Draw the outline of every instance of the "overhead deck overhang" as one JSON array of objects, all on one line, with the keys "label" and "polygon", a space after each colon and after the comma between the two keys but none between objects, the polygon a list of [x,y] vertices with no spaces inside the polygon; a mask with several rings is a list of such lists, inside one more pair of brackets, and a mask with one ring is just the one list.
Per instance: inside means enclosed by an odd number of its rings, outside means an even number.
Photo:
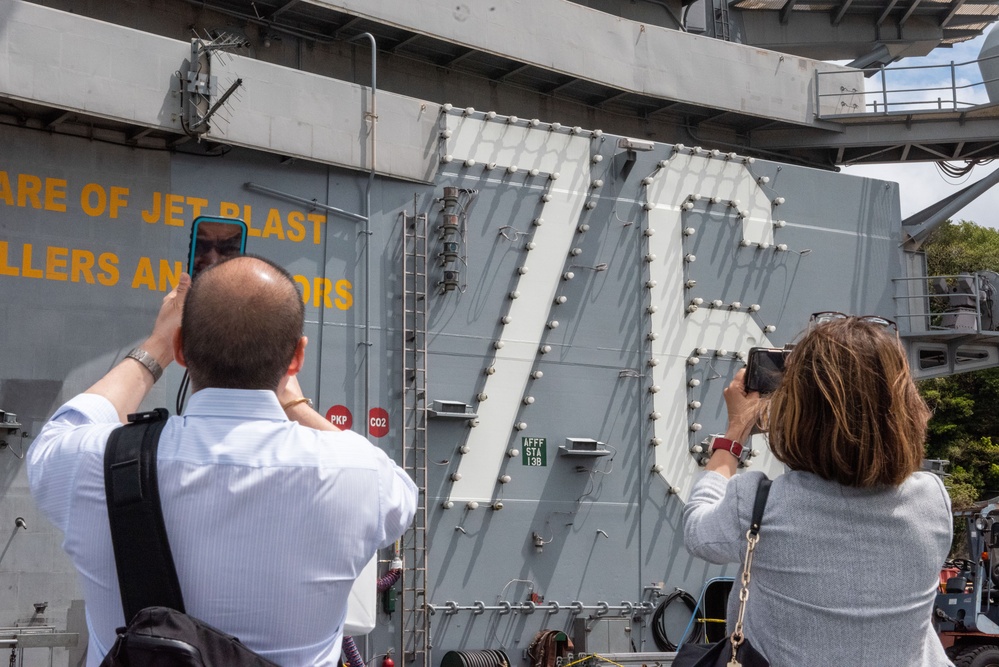
[{"label": "overhead deck overhang", "polygon": [[[258,0],[173,0],[174,9],[183,8],[199,22],[183,26],[204,33],[228,23],[245,26],[247,37],[246,57],[258,62],[257,68],[277,67],[267,62],[269,42],[283,39],[329,51],[329,58],[307,62],[299,52],[297,66],[367,83],[368,47],[348,41],[368,32],[378,44],[380,89],[415,98],[433,95],[435,102],[486,106],[483,97],[500,100],[499,113],[535,113],[544,120],[556,120],[659,141],[697,144],[827,168],[840,164],[996,157],[999,147],[984,139],[997,125],[988,112],[964,112],[960,118],[917,122],[894,119],[821,120],[813,92],[815,72],[837,71],[861,81],[861,73],[820,62],[729,43],[623,19],[562,0],[512,1],[504,4],[476,1],[458,5],[440,0],[403,6],[391,0]],[[121,113],[99,113],[56,97],[26,94],[10,71],[7,85],[0,76],[0,121],[93,137],[102,132],[124,142],[147,142],[177,150],[205,150],[230,139],[220,133],[196,143],[168,123]],[[58,14],[63,22],[88,19],[17,0],[0,0],[0,17],[19,7]],[[53,44],[35,46],[56,54],[62,51],[62,37],[52,36]],[[0,55],[10,48],[10,35],[0,28]],[[504,91],[521,106],[503,108]],[[256,147],[281,153],[280,147],[262,145]],[[290,150],[288,157],[310,157]],[[96,15],[107,22],[120,18]]]},{"label": "overhead deck overhang", "polygon": [[730,6],[737,13],[742,24],[744,42],[762,47],[820,59],[841,60],[868,58],[862,65],[887,64],[905,57],[922,56],[939,47],[948,47],[979,36],[999,17],[999,5],[992,0],[738,0]]},{"label": "overhead deck overhang", "polygon": [[842,166],[870,163],[977,160],[993,159],[999,155],[999,106],[989,104],[958,111],[917,112],[889,115],[871,114],[865,117],[845,117],[839,123],[839,132],[809,129],[762,128],[752,133],[751,146],[757,150],[793,154],[806,154],[819,144],[834,152],[833,162]]},{"label": "overhead deck overhang", "polygon": [[[741,127],[775,121],[820,127],[809,93],[814,72],[843,70],[836,65],[747,47],[617,17],[566,0],[512,0],[502,3],[480,0],[457,4],[447,0],[401,3],[394,0],[263,0],[253,3],[242,0],[188,0],[191,4],[274,30],[313,35],[328,42],[348,40],[367,31],[375,37],[380,51],[398,57],[612,113],[646,116],[658,114],[695,115],[695,124],[723,112],[742,117]],[[440,100],[463,104],[462,100]]]}]

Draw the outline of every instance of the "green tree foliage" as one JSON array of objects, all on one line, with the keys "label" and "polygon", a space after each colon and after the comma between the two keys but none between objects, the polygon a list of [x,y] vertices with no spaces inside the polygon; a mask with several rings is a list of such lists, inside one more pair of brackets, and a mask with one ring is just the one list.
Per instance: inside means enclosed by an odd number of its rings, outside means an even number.
[{"label": "green tree foliage", "polygon": [[[955,509],[967,507],[978,500],[999,495],[999,368],[921,381],[920,391],[934,412],[930,422],[926,452],[928,458],[949,460],[951,464],[946,482]],[[972,222],[962,221],[958,223],[949,222],[935,230],[924,245],[929,275],[953,275],[982,271],[999,271],[999,230],[978,226]]]},{"label": "green tree foliage", "polygon": [[930,275],[953,275],[984,270],[999,271],[999,230],[981,226],[969,221],[962,221],[958,223],[948,222],[935,230],[924,245]]}]

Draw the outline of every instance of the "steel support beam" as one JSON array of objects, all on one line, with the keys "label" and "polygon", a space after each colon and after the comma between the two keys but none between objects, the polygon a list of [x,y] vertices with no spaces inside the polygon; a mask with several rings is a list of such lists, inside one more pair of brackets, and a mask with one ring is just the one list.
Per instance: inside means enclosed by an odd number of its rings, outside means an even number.
[{"label": "steel support beam", "polygon": [[[898,117],[898,122],[876,122],[861,124],[841,124],[839,133],[807,128],[756,130],[751,134],[751,148],[771,150],[787,150],[803,148],[878,148],[886,146],[900,147],[907,144],[920,145],[947,145],[959,143],[994,142],[999,135],[999,119],[965,119],[963,123],[956,119],[934,121],[921,119],[906,126],[904,117]],[[941,154],[941,159],[952,159],[952,154]]]},{"label": "steel support beam", "polygon": [[126,139],[129,142],[136,142],[140,139],[148,135],[153,132],[153,128],[144,128],[139,131],[128,135]]},{"label": "steel support beam", "polygon": [[713,113],[705,114],[702,117],[698,118],[696,122],[698,126],[702,125],[706,123],[711,123],[727,115],[732,112],[724,111],[721,111]]},{"label": "steel support beam", "polygon": [[451,67],[457,64],[470,57],[476,53],[476,49],[466,49],[461,53],[450,60],[442,65],[446,67]]},{"label": "steel support beam", "polygon": [[556,94],[574,85],[581,80],[578,78],[572,78],[572,79],[562,84],[556,86],[548,91],[548,94]]},{"label": "steel support beam", "polygon": [[894,9],[898,2],[898,0],[890,0],[882,13],[876,22],[876,27],[880,28],[886,19]]},{"label": "steel support beam", "polygon": [[351,29],[362,22],[364,19],[361,17],[356,17],[348,21],[335,30],[334,35],[339,38],[344,32]]},{"label": "steel support beam", "polygon": [[523,64],[499,76],[496,80],[499,81],[505,81],[535,66],[528,64]]},{"label": "steel support beam", "polygon": [[965,145],[962,141],[960,144],[960,148],[962,152],[958,154],[959,158],[968,160],[973,159],[978,159],[974,156],[992,151],[994,154],[999,146],[999,142],[993,142],[980,147],[975,150],[964,153],[963,150]]},{"label": "steel support beam", "polygon": [[839,26],[843,18],[849,9],[853,2],[853,0],[843,0],[843,1],[840,7],[833,17],[831,23],[834,26]]},{"label": "steel support beam", "polygon": [[910,6],[906,11],[901,18],[898,23],[900,30],[908,20],[919,6],[923,0],[913,0]]},{"label": "steel support beam", "polygon": [[940,24],[940,28],[946,28],[966,1],[967,0],[955,0],[951,5],[950,10]]},{"label": "steel support beam", "polygon": [[414,33],[391,47],[390,51],[395,52],[406,46],[415,42],[420,39],[422,35],[418,33]]},{"label": "steel support beam", "polygon": [[290,9],[302,0],[290,0],[274,11],[268,18],[272,20],[277,17],[281,14]]},{"label": "steel support beam", "polygon": [[66,121],[75,115],[74,112],[67,111],[61,114],[57,117],[51,121],[46,124],[46,129],[51,129]]},{"label": "steel support beam", "polygon": [[788,23],[790,15],[797,1],[798,0],[786,0],[784,4],[780,10],[779,16],[779,20],[780,24],[785,25]]},{"label": "steel support beam", "polygon": [[912,144],[906,147],[904,154],[907,154],[909,149],[914,146],[918,149],[936,156],[943,161],[949,159],[949,154],[936,149],[924,144]]},{"label": "steel support beam", "polygon": [[905,244],[909,250],[917,250],[933,230],[999,182],[999,169],[987,176],[923,210],[902,221],[902,228],[907,237]]},{"label": "steel support beam", "polygon": [[603,107],[608,104],[612,103],[625,97],[632,93],[626,92],[619,92],[601,101],[596,103],[596,106]]},{"label": "steel support beam", "polygon": [[664,106],[649,112],[648,116],[657,115],[657,114],[666,113],[671,111],[678,107],[684,104],[680,102],[675,102]]}]

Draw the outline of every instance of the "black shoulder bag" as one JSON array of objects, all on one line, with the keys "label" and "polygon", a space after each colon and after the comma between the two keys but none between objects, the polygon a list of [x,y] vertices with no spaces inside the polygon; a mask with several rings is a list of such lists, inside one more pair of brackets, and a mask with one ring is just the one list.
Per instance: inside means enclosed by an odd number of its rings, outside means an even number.
[{"label": "black shoulder bag", "polygon": [[154,411],[129,415],[129,424],[112,431],[107,444],[104,462],[105,485],[109,520],[126,626],[118,629],[116,640],[100,667],[278,667],[244,646],[237,639],[185,613],[183,599],[167,537],[160,504],[156,472],[158,442],[168,414],[167,409],[159,408]]},{"label": "black shoulder bag", "polygon": [[769,667],[769,662],[750,643],[743,633],[743,620],[749,592],[750,576],[754,550],[759,539],[759,532],[772,480],[763,478],[760,482],[755,499],[750,527],[747,533],[747,548],[744,560],[741,582],[739,611],[734,630],[730,636],[720,641],[710,644],[683,644],[679,649],[672,663],[673,667]]}]

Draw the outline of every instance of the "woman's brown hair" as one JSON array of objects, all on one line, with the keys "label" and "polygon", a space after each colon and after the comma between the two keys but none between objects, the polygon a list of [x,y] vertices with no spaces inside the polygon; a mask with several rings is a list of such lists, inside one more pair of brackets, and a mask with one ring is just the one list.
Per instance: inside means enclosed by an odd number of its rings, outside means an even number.
[{"label": "woman's brown hair", "polygon": [[818,324],[806,334],[790,354],[781,384],[771,397],[767,417],[770,447],[776,458],[793,469],[811,472],[825,479],[853,487],[895,486],[921,467],[926,429],[929,413],[912,380],[904,351],[896,338],[881,326],[853,317]]}]

